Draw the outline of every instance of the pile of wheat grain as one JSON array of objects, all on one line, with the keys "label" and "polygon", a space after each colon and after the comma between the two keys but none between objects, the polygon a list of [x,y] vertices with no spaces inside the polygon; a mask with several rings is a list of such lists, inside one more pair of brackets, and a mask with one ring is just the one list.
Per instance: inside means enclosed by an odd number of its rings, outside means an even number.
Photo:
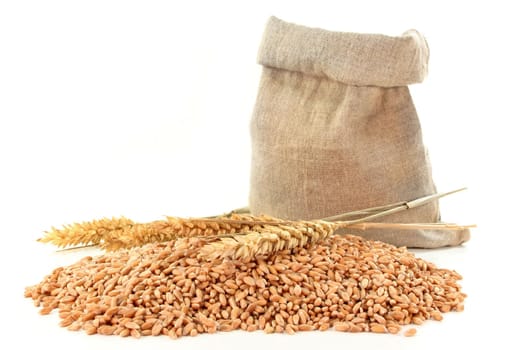
[{"label": "pile of wheat grain", "polygon": [[[93,258],[87,257],[72,265],[56,269],[40,283],[26,289],[25,296],[32,298],[44,315],[56,308],[61,319],[60,325],[71,330],[83,330],[88,334],[118,335],[123,336],[167,335],[173,338],[240,329],[248,331],[263,330],[268,333],[335,329],[339,331],[389,333],[399,333],[404,325],[414,324],[418,325],[428,319],[442,320],[442,312],[462,310],[465,296],[456,282],[462,277],[456,272],[438,268],[431,263],[415,257],[405,249],[352,236],[333,236],[315,244],[249,260],[201,259],[198,252],[207,242],[202,238],[187,238],[110,253]],[[413,335],[414,329],[410,328],[405,335]]]}]

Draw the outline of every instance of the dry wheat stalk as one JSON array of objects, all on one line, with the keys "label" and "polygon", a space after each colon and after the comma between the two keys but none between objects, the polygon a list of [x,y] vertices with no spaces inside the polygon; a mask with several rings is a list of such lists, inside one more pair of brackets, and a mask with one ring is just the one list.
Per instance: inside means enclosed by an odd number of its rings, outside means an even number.
[{"label": "dry wheat stalk", "polygon": [[[272,254],[280,250],[296,248],[315,243],[332,235],[340,228],[351,228],[364,230],[368,228],[384,228],[409,230],[415,229],[464,230],[474,226],[462,226],[451,224],[434,223],[426,224],[371,223],[367,221],[420,206],[447,195],[463,190],[461,189],[445,193],[430,195],[406,202],[401,202],[331,217],[325,220],[303,221],[289,221],[273,219],[246,233],[240,233],[223,237],[219,236],[213,237],[218,241],[210,243],[202,248],[200,256],[207,259],[223,258],[244,259],[252,259],[258,255]],[[328,222],[332,220],[357,216],[354,220]],[[255,220],[262,220],[259,218],[251,218]]]},{"label": "dry wheat stalk", "polygon": [[[460,190],[427,196],[410,201],[356,211],[328,218],[323,220],[305,221],[282,220],[268,216],[255,216],[235,211],[224,216],[205,218],[193,218],[187,219],[172,217],[147,223],[136,223],[126,218],[98,220],[65,226],[62,230],[53,229],[40,239],[41,242],[50,242],[60,247],[75,245],[97,244],[100,248],[109,251],[140,246],[148,243],[168,241],[185,237],[210,237],[213,241],[206,246],[201,254],[210,258],[219,257],[250,258],[257,255],[273,253],[280,250],[302,247],[308,243],[314,243],[331,235],[339,228],[351,228],[364,230],[368,228],[461,230],[469,228],[464,226],[437,224],[368,223],[367,221],[422,205]],[[327,222],[335,219],[346,219],[346,221]]]},{"label": "dry wheat stalk", "polygon": [[225,258],[250,260],[260,255],[272,254],[284,250],[303,247],[308,244],[314,244],[332,235],[341,228],[359,229],[364,230],[368,228],[384,228],[406,230],[418,229],[463,230],[474,226],[463,226],[452,224],[412,224],[352,222],[351,221],[331,222],[320,220],[313,221],[278,221],[255,227],[248,232],[214,236],[209,238],[217,241],[209,243],[200,250],[199,257],[207,259]]}]

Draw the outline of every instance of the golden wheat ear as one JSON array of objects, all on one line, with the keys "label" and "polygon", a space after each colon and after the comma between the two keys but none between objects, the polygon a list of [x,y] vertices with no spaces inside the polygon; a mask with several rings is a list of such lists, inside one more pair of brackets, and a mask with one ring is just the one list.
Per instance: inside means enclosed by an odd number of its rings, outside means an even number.
[{"label": "golden wheat ear", "polygon": [[106,235],[100,245],[102,249],[110,251],[125,248],[130,248],[144,245],[149,243],[170,241],[182,238],[193,237],[206,237],[245,232],[257,224],[253,222],[239,222],[235,220],[223,221],[218,219],[192,218],[188,219],[168,216],[165,220],[160,220],[147,223],[141,223],[133,225],[123,232],[113,232]]},{"label": "golden wheat ear", "polygon": [[205,237],[246,232],[264,223],[273,222],[278,220],[263,216],[259,217],[243,214],[232,213],[227,217],[218,217],[214,219],[202,218],[181,218],[168,216],[165,220],[159,220],[146,223],[138,223],[126,218],[105,218],[88,222],[76,223],[65,225],[61,229],[53,228],[45,233],[38,241],[44,243],[50,243],[61,248],[68,247],[79,247],[96,245],[103,250],[109,251],[140,246],[150,243],[168,241],[186,237]]},{"label": "golden wheat ear", "polygon": [[[258,216],[248,215],[246,207],[221,216],[202,218],[180,218],[168,216],[165,220],[159,220],[146,223],[136,223],[124,217],[98,220],[67,225],[60,229],[54,228],[46,233],[39,241],[44,243],[48,242],[60,247],[97,245],[102,249],[109,251],[140,246],[150,243],[168,241],[186,237],[211,237],[213,241],[206,246],[202,255],[218,256],[249,257],[302,246],[308,243],[314,243],[332,234],[339,228],[351,228],[364,230],[370,228],[401,229],[423,229],[462,230],[474,226],[462,226],[446,224],[400,224],[370,223],[369,221],[426,204],[464,189],[426,196],[408,201],[355,211],[319,220],[307,221],[284,220],[264,215]],[[215,255],[211,253],[212,246],[216,251]]]},{"label": "golden wheat ear", "polygon": [[66,225],[59,229],[54,227],[50,230],[45,232],[43,237],[39,238],[38,241],[44,243],[50,243],[60,247],[80,246],[93,245],[97,245],[104,240],[104,237],[111,233],[116,234],[123,232],[135,224],[132,220],[124,217],[114,218],[104,218],[97,220],[83,222]]},{"label": "golden wheat ear", "polygon": [[[231,217],[240,220],[259,220],[260,226],[253,227],[247,232],[224,236],[218,235],[213,242],[209,243],[202,248],[199,257],[211,260],[218,258],[245,259],[252,259],[259,255],[267,255],[283,250],[296,248],[315,243],[328,237],[341,228],[357,229],[362,230],[373,229],[420,230],[424,229],[441,230],[468,230],[476,225],[464,226],[460,225],[439,223],[413,223],[409,224],[397,223],[373,223],[368,221],[421,206],[465,189],[463,188],[449,192],[434,194],[407,201],[395,203],[384,206],[365,209],[334,216],[320,220],[302,221],[283,220],[266,216],[254,217],[247,215],[232,214]],[[332,221],[346,219],[346,221]]]},{"label": "golden wheat ear", "polygon": [[213,260],[219,258],[227,258],[245,260],[250,260],[258,256],[272,254],[279,251],[303,247],[308,244],[312,244],[325,239],[332,234],[337,225],[332,223],[321,221],[297,221],[278,224],[272,223],[255,228],[245,233],[238,233],[221,237],[215,237],[215,241],[209,243],[201,248],[198,256],[207,260]]}]

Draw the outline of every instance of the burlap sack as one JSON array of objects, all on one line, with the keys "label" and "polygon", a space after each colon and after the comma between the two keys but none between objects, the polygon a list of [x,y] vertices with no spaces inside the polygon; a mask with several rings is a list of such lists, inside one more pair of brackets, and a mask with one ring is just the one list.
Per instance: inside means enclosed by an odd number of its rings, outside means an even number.
[{"label": "burlap sack", "polygon": [[[409,31],[399,37],[379,35],[334,32],[291,24],[272,17],[269,21],[261,43],[258,61],[263,67],[258,96],[251,121],[252,151],[250,209],[253,214],[266,214],[288,219],[317,219],[355,210],[408,200],[435,193],[429,160],[423,144],[420,125],[407,85],[421,82],[426,75],[429,52],[425,39],[416,31]],[[417,247],[436,247],[460,244],[468,239],[469,231],[417,231],[368,230],[351,232],[371,239],[380,240],[400,246]],[[438,203],[434,203],[380,219],[385,222],[422,223],[438,222],[440,218]]]}]

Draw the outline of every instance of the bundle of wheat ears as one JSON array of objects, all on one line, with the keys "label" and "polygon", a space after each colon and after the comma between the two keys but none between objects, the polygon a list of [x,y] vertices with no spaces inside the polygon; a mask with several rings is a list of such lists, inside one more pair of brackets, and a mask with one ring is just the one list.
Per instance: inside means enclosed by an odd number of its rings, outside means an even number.
[{"label": "bundle of wheat ears", "polygon": [[423,229],[462,230],[473,227],[442,223],[414,224],[368,222],[374,219],[420,206],[464,189],[427,196],[412,200],[346,213],[320,220],[300,221],[284,220],[267,216],[255,216],[248,214],[246,210],[238,210],[221,216],[202,218],[181,218],[168,216],[165,220],[159,220],[146,223],[138,223],[126,218],[106,218],[89,222],[77,223],[66,225],[62,229],[53,228],[38,240],[45,243],[49,242],[59,247],[79,247],[96,245],[107,251],[111,251],[139,246],[149,243],[167,241],[191,237],[205,238],[208,243],[200,250],[200,257],[208,259],[223,258],[250,259],[256,256],[274,253],[281,250],[303,247],[309,243],[316,243],[332,235],[340,228],[366,229],[370,228],[407,229]]}]

